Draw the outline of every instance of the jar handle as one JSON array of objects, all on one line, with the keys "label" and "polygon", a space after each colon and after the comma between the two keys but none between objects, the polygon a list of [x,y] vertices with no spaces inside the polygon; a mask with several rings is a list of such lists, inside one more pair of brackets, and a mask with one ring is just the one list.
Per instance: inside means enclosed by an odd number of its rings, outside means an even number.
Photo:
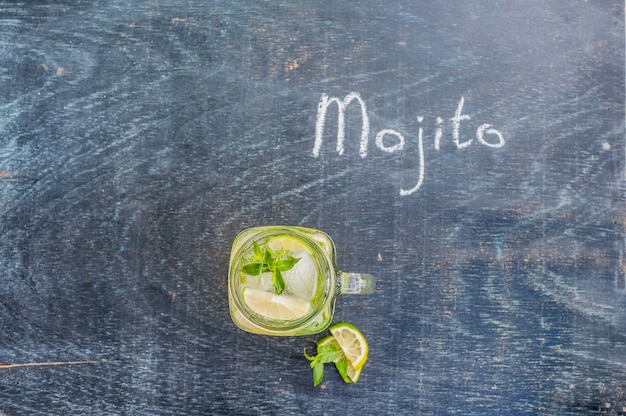
[{"label": "jar handle", "polygon": [[369,274],[353,273],[339,272],[338,275],[338,294],[370,294],[374,292],[375,282],[375,277]]}]

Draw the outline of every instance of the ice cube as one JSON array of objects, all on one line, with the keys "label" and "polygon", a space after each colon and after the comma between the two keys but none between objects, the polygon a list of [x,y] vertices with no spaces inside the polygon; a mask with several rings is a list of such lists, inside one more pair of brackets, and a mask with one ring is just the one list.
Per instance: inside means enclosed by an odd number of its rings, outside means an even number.
[{"label": "ice cube", "polygon": [[282,273],[285,283],[285,292],[290,295],[309,302],[316,294],[318,277],[318,268],[311,254],[305,251],[290,254],[301,259],[289,270]]}]

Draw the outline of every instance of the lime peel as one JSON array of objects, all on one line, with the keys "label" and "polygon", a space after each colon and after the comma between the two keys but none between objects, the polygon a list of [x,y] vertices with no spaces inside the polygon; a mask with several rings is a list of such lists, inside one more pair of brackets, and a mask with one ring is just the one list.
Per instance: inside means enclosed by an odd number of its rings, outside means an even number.
[{"label": "lime peel", "polygon": [[[349,383],[356,383],[359,379],[364,365],[367,360],[368,352],[368,345],[362,333],[355,327],[348,323],[339,323],[330,328],[331,335],[325,337],[321,339],[316,343],[317,351],[317,355],[313,356],[308,356],[305,349],[304,355],[311,363],[310,365],[313,370],[314,387],[320,384],[324,375],[324,364],[333,362],[344,382]],[[357,367],[351,359],[356,359]]]},{"label": "lime peel", "polygon": [[366,363],[368,356],[368,345],[365,338],[359,330],[351,324],[343,322],[330,327],[330,332],[334,337],[339,346],[343,351],[346,357],[355,369],[359,369]]},{"label": "lime peel", "polygon": [[251,310],[259,315],[276,320],[297,320],[309,314],[311,310],[311,303],[297,298],[285,295],[278,295],[271,292],[250,288],[244,288],[242,294],[242,298],[244,302]]}]

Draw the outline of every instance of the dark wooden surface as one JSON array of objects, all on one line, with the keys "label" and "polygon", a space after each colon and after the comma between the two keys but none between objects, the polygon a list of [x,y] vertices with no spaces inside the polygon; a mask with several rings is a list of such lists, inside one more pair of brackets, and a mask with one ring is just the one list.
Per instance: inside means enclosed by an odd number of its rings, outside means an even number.
[{"label": "dark wooden surface", "polygon": [[[146,1],[64,1],[0,2],[0,362],[16,364],[95,360],[97,364],[0,368],[0,412],[7,415],[166,415],[347,414],[579,415],[626,413],[626,350],[624,82],[624,5],[622,1],[547,0],[355,2],[231,2],[150,0]],[[349,321],[361,328],[371,344],[370,359],[358,384],[346,386],[330,368],[322,386],[313,389],[311,372],[301,352],[318,338],[270,338],[239,331],[229,318],[226,283],[230,245],[235,235],[248,226],[291,223],[321,229],[334,237],[342,270],[374,273],[379,278],[374,296],[338,298],[335,321]],[[345,151],[336,153],[337,106],[329,105],[319,155],[314,157],[318,105],[324,95],[341,99],[355,92],[366,105],[369,127],[367,155],[359,154],[362,120],[356,99],[345,111]],[[408,196],[399,193],[416,187],[423,169],[421,186]],[[485,135],[482,144],[475,133],[485,123]]]}]

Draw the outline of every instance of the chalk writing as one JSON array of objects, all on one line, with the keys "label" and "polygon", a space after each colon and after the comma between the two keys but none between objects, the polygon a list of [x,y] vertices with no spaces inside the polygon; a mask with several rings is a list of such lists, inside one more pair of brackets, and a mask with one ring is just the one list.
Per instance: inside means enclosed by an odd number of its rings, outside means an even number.
[{"label": "chalk writing", "polygon": [[[324,138],[324,130],[329,106],[335,104],[337,108],[337,123],[336,152],[340,155],[344,154],[345,148],[346,108],[355,101],[360,106],[361,114],[361,134],[359,148],[359,156],[365,159],[368,155],[370,123],[365,102],[357,92],[351,92],[341,99],[323,94],[319,101],[315,126],[315,140],[312,152],[313,157],[319,158]],[[406,142],[404,135],[394,129],[381,129],[376,133],[374,143],[379,150],[385,153],[393,153],[401,151],[405,148]],[[457,149],[465,149],[474,142],[474,137],[461,141],[461,125],[463,121],[471,120],[471,116],[463,113],[465,98],[461,96],[454,114],[450,119],[452,126],[452,141]],[[400,196],[406,196],[415,193],[423,184],[425,173],[425,162],[422,123],[425,117],[417,115],[417,120],[419,124],[417,136],[417,145],[419,164],[416,185],[410,189],[400,189]],[[499,148],[505,145],[503,134],[488,123],[483,123],[475,130],[475,138],[480,145],[492,148]],[[444,119],[437,116],[433,141],[433,148],[439,152],[444,132]]]}]

